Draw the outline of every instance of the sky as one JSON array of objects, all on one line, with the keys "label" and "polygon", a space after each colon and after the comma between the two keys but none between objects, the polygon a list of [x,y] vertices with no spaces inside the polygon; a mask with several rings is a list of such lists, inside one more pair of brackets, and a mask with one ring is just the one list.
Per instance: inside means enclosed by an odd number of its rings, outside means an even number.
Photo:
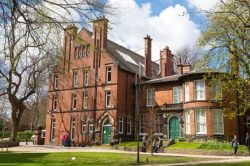
[{"label": "sky", "polygon": [[125,47],[142,55],[144,55],[144,38],[146,35],[150,35],[152,39],[152,60],[156,62],[159,58],[159,52],[168,45],[173,54],[178,50],[184,47],[188,47],[193,48],[196,44],[197,40],[200,36],[203,29],[205,29],[208,22],[203,13],[198,11],[204,10],[209,11],[219,0],[108,0],[108,2],[114,9],[114,15],[108,17],[110,24],[110,28],[108,34],[108,38]]}]

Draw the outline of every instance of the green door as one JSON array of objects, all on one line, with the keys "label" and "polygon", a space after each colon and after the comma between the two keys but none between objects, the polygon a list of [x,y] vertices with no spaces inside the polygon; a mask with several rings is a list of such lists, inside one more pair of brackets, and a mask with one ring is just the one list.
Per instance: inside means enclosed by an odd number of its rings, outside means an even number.
[{"label": "green door", "polygon": [[175,139],[180,137],[181,130],[180,127],[180,123],[178,117],[174,116],[170,118],[169,123],[169,138],[171,139]]},{"label": "green door", "polygon": [[105,124],[107,125],[103,125],[103,131],[102,144],[109,144],[111,140],[112,134],[112,128],[111,124]]}]

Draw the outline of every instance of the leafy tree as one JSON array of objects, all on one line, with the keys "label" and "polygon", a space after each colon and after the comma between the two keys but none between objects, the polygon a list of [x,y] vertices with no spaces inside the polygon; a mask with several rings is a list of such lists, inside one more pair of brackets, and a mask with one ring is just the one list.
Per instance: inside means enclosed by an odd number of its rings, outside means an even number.
[{"label": "leafy tree", "polygon": [[94,17],[99,14],[103,14],[107,9],[103,1],[91,0],[65,0],[61,1],[53,0],[2,0],[0,3],[0,63],[0,79],[3,79],[5,83],[3,87],[1,87],[0,97],[7,96],[8,99],[11,105],[11,115],[12,121],[11,138],[12,142],[16,140],[17,133],[23,113],[26,108],[26,102],[31,99],[36,92],[39,84],[39,80],[49,73],[49,69],[54,65],[59,57],[55,55],[63,55],[60,51],[61,41],[60,34],[65,25],[71,23],[85,24]]},{"label": "leafy tree", "polygon": [[250,84],[249,80],[250,76],[250,45],[249,47],[250,39],[250,9],[249,11],[250,4],[248,0],[220,0],[220,2],[214,9],[212,13],[208,12],[209,24],[208,28],[203,32],[199,40],[199,44],[204,47],[209,48],[207,53],[202,60],[208,63],[212,66],[216,68],[217,70],[225,72],[220,74],[210,74],[207,76],[211,79],[217,79],[221,80],[224,96],[223,100],[219,101],[219,105],[223,107],[225,115],[231,118],[242,115],[244,115],[246,111],[250,109],[250,101],[249,94]]}]

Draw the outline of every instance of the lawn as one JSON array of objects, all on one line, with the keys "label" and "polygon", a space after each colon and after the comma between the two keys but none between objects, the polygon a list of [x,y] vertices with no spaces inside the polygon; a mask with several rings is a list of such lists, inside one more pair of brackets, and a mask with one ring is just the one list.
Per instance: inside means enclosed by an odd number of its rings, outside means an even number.
[{"label": "lawn", "polygon": [[[228,151],[232,151],[233,148],[232,147],[230,143],[222,142],[212,142],[207,141],[209,142],[177,142],[174,144],[168,147],[170,149],[198,149],[211,150]],[[240,152],[246,154],[248,153],[248,151],[246,147],[242,145],[239,145],[238,152]]]},{"label": "lawn", "polygon": [[[67,153],[62,152],[58,153],[0,153],[0,165],[23,165],[27,166],[46,165],[78,165],[97,166],[110,165],[115,166],[136,165],[136,154],[130,154],[108,153],[98,153],[76,152],[69,152]],[[148,158],[149,164],[154,164],[175,163],[191,162],[209,160],[209,159],[200,158],[182,157],[172,157],[160,156],[140,155],[140,159],[141,163],[139,164],[146,164],[146,158]],[[72,160],[72,157],[75,157],[75,160]]]},{"label": "lawn", "polygon": [[237,163],[218,163],[204,164],[198,164],[195,166],[249,166],[250,164],[250,162],[241,162]]}]

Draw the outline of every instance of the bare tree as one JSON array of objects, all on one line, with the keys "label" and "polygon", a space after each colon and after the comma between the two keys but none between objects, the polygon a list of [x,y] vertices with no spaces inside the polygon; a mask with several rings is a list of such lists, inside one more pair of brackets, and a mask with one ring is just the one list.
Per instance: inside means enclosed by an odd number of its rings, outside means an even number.
[{"label": "bare tree", "polygon": [[7,96],[8,99],[11,105],[11,115],[12,121],[11,138],[12,142],[16,140],[16,136],[23,113],[26,108],[26,101],[30,100],[36,92],[39,83],[38,80],[43,76],[47,74],[51,66],[55,66],[58,56],[55,55],[63,55],[60,51],[61,41],[60,35],[58,35],[66,24],[73,23],[83,24],[85,23],[97,15],[106,12],[106,6],[102,1],[92,0],[65,0],[61,1],[53,0],[32,0],[8,0],[4,1],[0,1],[0,61],[0,78],[4,80],[5,83],[0,93],[0,97]]}]

